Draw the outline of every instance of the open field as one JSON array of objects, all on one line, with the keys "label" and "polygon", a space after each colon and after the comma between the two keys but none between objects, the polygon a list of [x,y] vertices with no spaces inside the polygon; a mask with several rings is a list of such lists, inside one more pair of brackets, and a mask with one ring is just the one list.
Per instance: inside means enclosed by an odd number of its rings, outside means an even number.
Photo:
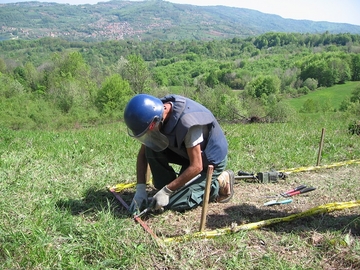
[{"label": "open field", "polygon": [[315,103],[320,104],[327,102],[333,110],[339,110],[341,104],[346,98],[351,96],[351,92],[358,86],[360,85],[360,82],[352,81],[345,84],[338,84],[331,87],[319,89],[308,94],[294,99],[289,99],[285,101],[288,103],[298,111],[299,111],[305,102],[309,99],[313,100]]},{"label": "open field", "polygon": [[[65,131],[15,131],[0,129],[0,152],[1,156],[0,187],[2,194],[0,198],[0,268],[5,269],[360,269],[360,208],[356,207],[331,213],[306,217],[289,222],[282,222],[255,230],[242,231],[209,239],[193,239],[183,242],[172,242],[160,246],[137,224],[130,218],[125,210],[108,190],[107,186],[135,181],[135,157],[139,144],[127,136],[124,124],[120,122],[94,128]],[[223,124],[229,143],[229,159],[228,168],[236,171],[241,170],[254,173],[316,165],[321,132],[325,128],[325,137],[321,160],[321,165],[360,158],[360,138],[347,132],[348,123],[353,120],[340,113],[324,114],[299,116],[296,122],[281,124],[257,124],[245,125]],[[345,166],[290,174],[286,181],[281,181],[277,184],[261,184],[242,181],[236,181],[234,199],[228,204],[210,204],[206,230],[213,230],[298,213],[326,203],[360,200],[359,176],[360,164],[350,164]],[[149,214],[143,219],[160,238],[180,236],[197,232],[200,220],[201,208],[184,213],[165,212],[160,215]],[[315,191],[294,197],[291,204],[268,207],[263,206],[267,195],[277,194],[301,184],[317,187]],[[127,202],[131,199],[134,189],[127,189],[122,195]]]}]

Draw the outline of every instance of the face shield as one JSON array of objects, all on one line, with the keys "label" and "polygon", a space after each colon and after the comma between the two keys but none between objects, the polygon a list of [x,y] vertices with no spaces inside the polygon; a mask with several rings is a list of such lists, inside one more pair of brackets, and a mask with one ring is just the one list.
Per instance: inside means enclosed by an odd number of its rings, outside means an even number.
[{"label": "face shield", "polygon": [[129,128],[128,131],[129,136],[133,137],[140,141],[141,143],[150,148],[156,152],[159,152],[167,148],[169,144],[168,138],[160,132],[160,125],[161,121],[159,117],[155,116],[153,120],[145,130],[141,133],[137,135],[133,134],[133,133]]}]

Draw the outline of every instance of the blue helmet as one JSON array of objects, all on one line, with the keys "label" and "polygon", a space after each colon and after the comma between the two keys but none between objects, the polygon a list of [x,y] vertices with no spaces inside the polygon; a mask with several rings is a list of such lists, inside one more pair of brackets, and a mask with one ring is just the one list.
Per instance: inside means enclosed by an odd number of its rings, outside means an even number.
[{"label": "blue helmet", "polygon": [[168,145],[168,140],[166,136],[160,133],[159,126],[163,119],[164,105],[160,99],[150,95],[144,94],[138,94],[131,99],[126,106],[124,113],[124,119],[126,124],[128,128],[128,134],[132,137],[136,138],[142,143],[151,148],[155,151],[160,151],[165,149]]}]

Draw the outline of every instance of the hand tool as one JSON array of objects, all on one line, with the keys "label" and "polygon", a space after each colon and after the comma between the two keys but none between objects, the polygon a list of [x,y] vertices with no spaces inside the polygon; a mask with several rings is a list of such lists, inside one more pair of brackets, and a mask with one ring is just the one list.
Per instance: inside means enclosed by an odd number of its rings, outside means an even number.
[{"label": "hand tool", "polygon": [[289,195],[287,194],[303,189],[307,187],[305,185],[301,185],[299,186],[294,188],[290,190],[280,194],[281,196],[286,197]]},{"label": "hand tool", "polygon": [[141,212],[139,214],[135,215],[134,214],[134,219],[136,219],[140,217],[152,209],[154,204],[153,203],[152,201],[149,206]]},{"label": "hand tool", "polygon": [[[154,232],[143,222],[140,218],[134,217],[134,220],[138,222],[144,229],[146,231],[151,234],[154,238],[154,239],[158,239],[158,238]],[[129,209],[129,205],[127,205],[127,204],[115,190],[114,188],[110,188],[110,190],[113,194],[128,211]]]},{"label": "hand tool", "polygon": [[[138,218],[142,216],[149,211],[152,210],[155,204],[155,201],[152,201],[147,208],[143,210],[143,211],[136,215],[134,215],[134,219]],[[196,180],[202,175],[200,174],[197,175],[186,183],[185,184],[184,186],[183,186],[179,189],[175,191],[172,195],[173,195],[192,183]]]},{"label": "hand tool", "polygon": [[272,200],[265,203],[264,202],[264,206],[270,206],[274,205],[287,204],[292,202],[294,200],[290,199],[285,199],[287,200]]},{"label": "hand tool", "polygon": [[[284,192],[277,196],[287,197],[291,197],[296,195],[306,193],[314,190],[317,188],[312,187],[308,187],[305,185],[301,185],[299,186],[294,188],[288,191]],[[290,199],[284,200],[274,199],[276,200],[272,200],[265,203],[264,206],[268,206],[275,205],[291,203],[294,200]]]},{"label": "hand tool", "polygon": [[281,193],[281,196],[286,197],[296,196],[295,195],[306,193],[314,190],[317,188],[312,187],[308,187],[305,185],[301,185],[297,187],[284,193]]},{"label": "hand tool", "polygon": [[273,195],[264,196],[267,198],[272,198],[285,197],[289,197],[288,194],[289,194],[296,191],[300,190],[304,188],[306,188],[306,186],[305,185],[301,185],[299,186],[294,188],[290,190],[279,194]]},{"label": "hand tool", "polygon": [[238,171],[238,176],[235,176],[235,179],[256,179],[258,182],[263,183],[274,183],[278,182],[278,179],[283,179],[283,180],[288,176],[282,172],[275,171],[265,172],[260,172],[256,174],[252,173],[248,173],[243,171]]}]

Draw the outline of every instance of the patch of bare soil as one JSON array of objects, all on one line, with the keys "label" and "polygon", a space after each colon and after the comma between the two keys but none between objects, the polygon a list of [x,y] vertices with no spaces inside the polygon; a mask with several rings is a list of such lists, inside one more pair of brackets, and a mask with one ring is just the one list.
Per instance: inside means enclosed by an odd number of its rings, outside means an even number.
[{"label": "patch of bare soil", "polygon": [[[218,229],[296,214],[324,204],[360,200],[360,165],[350,165],[336,168],[289,174],[287,178],[276,183],[264,184],[241,180],[237,180],[234,187],[235,191],[233,199],[227,203],[210,203],[207,214],[206,231]],[[349,242],[360,241],[360,207],[356,207],[324,214],[319,214],[301,218],[288,222],[282,222],[261,228],[260,235],[254,231],[249,232],[249,239],[247,244],[250,249],[250,255],[255,259],[261,257],[268,249],[277,250],[280,258],[288,259],[300,264],[307,260],[314,260],[315,255],[308,252],[306,246],[318,247],[326,253],[327,245],[333,246],[337,244],[337,253],[330,248],[321,263],[322,269],[360,269],[360,257],[351,251],[348,244],[329,242],[329,233],[341,231]],[[142,218],[147,224],[159,237],[175,237],[195,233],[199,230],[202,208],[198,208],[182,213],[167,211],[161,214],[150,214]],[[286,204],[270,206],[264,206],[265,202],[275,199],[277,195],[300,185],[315,187],[316,190],[303,194],[292,196],[293,202]],[[293,247],[281,244],[282,236],[287,233],[297,233],[305,243],[304,247]]]},{"label": "patch of bare soil", "polygon": [[[360,166],[349,166],[332,169],[323,169],[316,171],[289,174],[285,180],[281,180],[277,183],[265,184],[251,182],[251,180],[236,180],[234,188],[235,191],[233,199],[229,202],[224,204],[220,203],[210,203],[208,210],[206,229],[211,230],[228,227],[235,223],[239,225],[279,217],[283,217],[305,211],[324,204],[336,202],[346,202],[360,199]],[[183,213],[168,211],[159,215],[151,215],[144,218],[149,226],[156,224],[157,233],[163,236],[168,236],[183,235],[184,233],[195,232],[199,230],[202,207],[197,208]],[[291,222],[291,224],[283,223],[280,225],[271,226],[276,230],[301,230],[302,226],[309,226],[309,221],[316,223],[317,229],[325,231],[331,228],[337,230],[344,228],[351,219],[360,215],[360,208],[354,208],[333,212],[327,215],[312,217],[307,217]],[[304,194],[300,194],[292,197],[293,203],[271,206],[264,206],[264,203],[278,198],[285,199],[282,197],[273,197],[302,184],[310,187],[315,187],[316,190]],[[352,233],[356,235],[360,236],[360,228],[352,228]],[[166,230],[162,231],[158,223],[161,220]],[[169,234],[169,226],[178,229],[173,231]]]}]

